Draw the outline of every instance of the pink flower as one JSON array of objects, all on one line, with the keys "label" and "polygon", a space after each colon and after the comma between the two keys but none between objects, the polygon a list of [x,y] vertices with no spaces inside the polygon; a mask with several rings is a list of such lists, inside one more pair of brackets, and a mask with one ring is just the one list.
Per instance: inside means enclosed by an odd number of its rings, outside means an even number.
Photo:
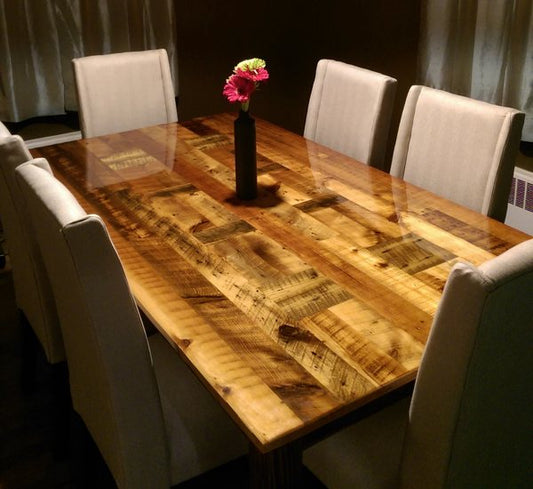
[{"label": "pink flower", "polygon": [[269,77],[268,71],[264,68],[260,68],[252,70],[245,70],[237,68],[235,72],[238,76],[251,80],[255,82],[259,82],[267,80]]},{"label": "pink flower", "polygon": [[223,91],[223,95],[227,98],[229,102],[237,102],[244,103],[248,102],[251,95],[257,86],[254,81],[247,77],[242,76],[239,74],[232,74],[226,81]]},{"label": "pink flower", "polygon": [[235,66],[232,75],[226,81],[223,91],[223,95],[227,98],[229,102],[240,102],[242,111],[248,111],[250,99],[251,95],[260,84],[260,82],[267,80],[270,76],[266,68],[266,64],[264,60],[259,58],[251,58],[242,61]]}]

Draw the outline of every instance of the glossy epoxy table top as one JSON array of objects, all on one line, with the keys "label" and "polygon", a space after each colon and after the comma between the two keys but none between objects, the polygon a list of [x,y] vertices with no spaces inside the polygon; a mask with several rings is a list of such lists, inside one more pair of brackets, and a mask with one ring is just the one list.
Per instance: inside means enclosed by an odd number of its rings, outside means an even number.
[{"label": "glossy epoxy table top", "polygon": [[259,198],[249,202],[238,201],[234,194],[233,114],[223,114],[182,123],[157,126],[119,134],[71,142],[33,150],[33,155],[47,157],[57,177],[68,185],[88,212],[103,216],[119,253],[138,304],[163,334],[171,341],[261,452],[279,448],[413,380],[447,275],[455,262],[466,260],[478,265],[522,241],[528,236],[261,120],[257,120]]}]

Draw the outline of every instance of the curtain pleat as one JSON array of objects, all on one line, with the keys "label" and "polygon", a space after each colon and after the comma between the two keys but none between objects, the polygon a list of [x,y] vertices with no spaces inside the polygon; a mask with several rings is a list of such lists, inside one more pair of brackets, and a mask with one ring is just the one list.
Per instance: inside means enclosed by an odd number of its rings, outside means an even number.
[{"label": "curtain pleat", "polygon": [[172,0],[0,0],[0,121],[16,122],[37,116],[63,114],[67,110],[76,110],[77,106],[71,59],[96,54],[160,48],[167,49],[177,94],[177,58],[175,50],[175,25]]},{"label": "curtain pleat", "polygon": [[419,60],[419,83],[493,103],[514,107],[527,113],[522,136],[522,140],[533,141],[533,12],[531,0],[423,0]]}]

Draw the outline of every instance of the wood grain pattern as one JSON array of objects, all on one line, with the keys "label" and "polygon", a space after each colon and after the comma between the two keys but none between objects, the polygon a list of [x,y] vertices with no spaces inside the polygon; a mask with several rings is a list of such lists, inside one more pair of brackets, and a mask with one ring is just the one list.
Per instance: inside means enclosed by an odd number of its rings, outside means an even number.
[{"label": "wood grain pattern", "polygon": [[35,156],[47,157],[55,173],[74,193],[88,212],[99,213],[107,224],[140,306],[198,374],[262,453],[276,449],[414,379],[427,336],[446,278],[454,263],[465,260],[478,265],[529,237],[522,233],[343,156],[261,120],[257,120],[257,133],[259,197],[252,202],[239,202],[234,193],[233,114],[223,114],[182,123],[157,126],[119,134],[61,144],[32,151]]}]

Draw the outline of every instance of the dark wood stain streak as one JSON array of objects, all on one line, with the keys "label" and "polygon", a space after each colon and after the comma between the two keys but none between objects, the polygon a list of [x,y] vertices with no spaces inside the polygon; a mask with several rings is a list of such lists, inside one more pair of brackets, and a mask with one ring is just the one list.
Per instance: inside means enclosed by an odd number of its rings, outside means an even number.
[{"label": "dark wood stain streak", "polygon": [[235,222],[213,228],[206,230],[193,231],[194,236],[200,241],[205,244],[214,242],[226,239],[229,236],[236,236],[243,233],[248,233],[254,231],[254,227],[244,221]]},{"label": "dark wood stain streak", "polygon": [[457,257],[446,250],[427,241],[420,237],[409,234],[400,238],[392,239],[369,248],[368,250],[384,259],[387,266],[391,265],[405,271],[410,274],[415,274],[426,269],[451,260]]},{"label": "dark wood stain streak", "polygon": [[346,202],[346,199],[337,195],[324,195],[299,204],[295,205],[295,207],[306,213],[311,213],[316,209],[333,207],[342,203]]}]

